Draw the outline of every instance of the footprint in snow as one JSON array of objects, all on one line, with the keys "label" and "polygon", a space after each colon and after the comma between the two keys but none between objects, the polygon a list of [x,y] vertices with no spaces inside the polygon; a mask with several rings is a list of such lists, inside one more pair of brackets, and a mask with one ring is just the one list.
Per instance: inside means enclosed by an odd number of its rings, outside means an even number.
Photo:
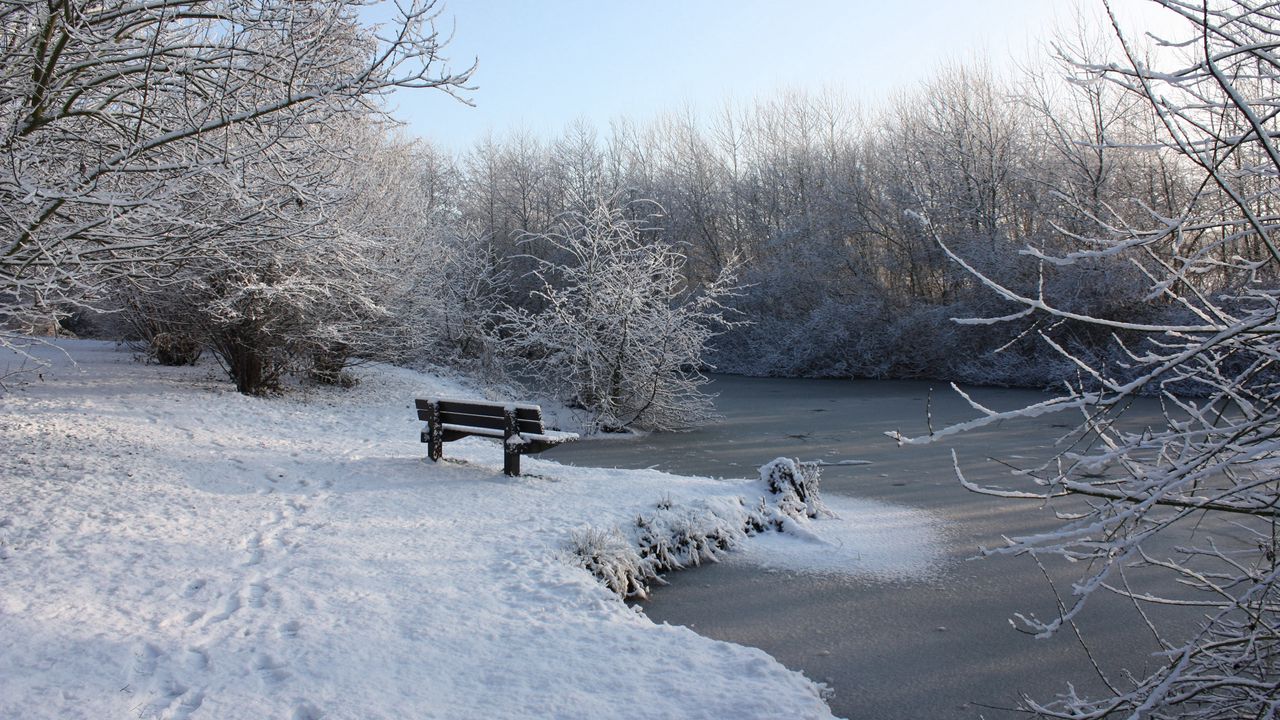
[{"label": "footprint in snow", "polygon": [[212,624],[221,622],[226,620],[240,610],[241,606],[241,600],[238,594],[232,594],[227,596],[223,604],[222,611],[215,615],[208,617],[207,624]]},{"label": "footprint in snow", "polygon": [[304,702],[297,705],[290,716],[290,720],[322,720],[322,714],[319,710],[309,703]]},{"label": "footprint in snow", "polygon": [[[194,710],[187,710],[184,715],[180,712],[186,700],[177,707],[173,713],[168,712],[178,700],[188,692],[188,688],[175,680],[170,678],[157,686],[154,691],[155,697],[138,705],[133,708],[138,718],[158,718],[189,717]],[[193,694],[200,697],[196,707],[203,703],[203,693],[198,692]]]},{"label": "footprint in snow", "polygon": [[208,665],[208,657],[205,652],[197,648],[187,648],[184,654],[184,663],[189,670],[196,672],[204,671]]},{"label": "footprint in snow", "polygon": [[132,670],[132,674],[136,677],[147,677],[153,675],[156,669],[158,660],[164,653],[156,646],[150,643],[144,643],[134,654],[134,662]]},{"label": "footprint in snow", "polygon": [[249,585],[248,592],[248,597],[249,605],[254,608],[261,608],[264,604],[264,599],[269,589],[268,584],[264,581],[259,581]]},{"label": "footprint in snow", "polygon": [[258,674],[266,684],[276,684],[288,679],[289,675],[285,664],[278,661],[266,654],[259,654],[252,663],[252,667]]},{"label": "footprint in snow", "polygon": [[243,566],[252,566],[261,563],[263,559],[262,536],[260,532],[254,532],[243,541],[242,545],[242,549],[247,553],[246,558],[242,563]]},{"label": "footprint in snow", "polygon": [[205,696],[203,691],[195,690],[184,695],[181,701],[178,705],[168,717],[172,720],[186,720],[197,710],[202,706]]}]

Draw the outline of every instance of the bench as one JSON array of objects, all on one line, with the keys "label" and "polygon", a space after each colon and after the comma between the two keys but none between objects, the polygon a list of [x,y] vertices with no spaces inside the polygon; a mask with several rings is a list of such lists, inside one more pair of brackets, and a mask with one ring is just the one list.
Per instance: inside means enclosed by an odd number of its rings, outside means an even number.
[{"label": "bench", "polygon": [[579,438],[575,433],[548,431],[544,428],[540,406],[532,404],[463,399],[428,398],[415,400],[418,418],[427,423],[421,434],[421,441],[429,444],[429,458],[436,462],[442,457],[443,443],[460,439],[472,435],[502,439],[504,448],[504,473],[509,476],[520,476],[520,455],[538,453],[565,442]]}]

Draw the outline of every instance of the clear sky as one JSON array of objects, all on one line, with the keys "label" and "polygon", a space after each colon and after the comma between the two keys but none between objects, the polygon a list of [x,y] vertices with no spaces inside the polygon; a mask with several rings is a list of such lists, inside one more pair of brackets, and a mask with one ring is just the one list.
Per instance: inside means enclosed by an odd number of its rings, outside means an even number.
[{"label": "clear sky", "polygon": [[[1068,0],[450,0],[443,5],[442,29],[453,25],[454,37],[445,53],[455,69],[479,59],[471,108],[435,91],[397,92],[391,101],[410,132],[447,148],[463,149],[490,130],[500,134],[517,127],[548,138],[581,116],[604,130],[612,118],[626,116],[639,120],[689,104],[701,112],[715,111],[726,98],[747,101],[785,88],[834,89],[863,104],[874,107],[879,99],[927,79],[940,64],[986,54],[997,68],[1035,55],[1038,39],[1051,31],[1055,21],[1075,14],[1078,3]],[[1159,26],[1159,14],[1144,7],[1144,0],[1115,0],[1118,10],[1140,25]],[[1091,13],[1101,2],[1080,2]]]}]

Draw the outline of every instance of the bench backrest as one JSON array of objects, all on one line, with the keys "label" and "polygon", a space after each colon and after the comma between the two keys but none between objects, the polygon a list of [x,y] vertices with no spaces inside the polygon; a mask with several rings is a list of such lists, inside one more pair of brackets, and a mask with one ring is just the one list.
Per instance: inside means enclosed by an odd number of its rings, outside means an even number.
[{"label": "bench backrest", "polygon": [[518,428],[521,433],[544,434],[544,426],[539,406],[522,403],[507,403],[476,400],[429,399],[415,399],[418,417],[422,421],[430,421],[431,403],[438,403],[441,423],[498,430],[505,430],[505,412],[508,407],[514,407]]}]

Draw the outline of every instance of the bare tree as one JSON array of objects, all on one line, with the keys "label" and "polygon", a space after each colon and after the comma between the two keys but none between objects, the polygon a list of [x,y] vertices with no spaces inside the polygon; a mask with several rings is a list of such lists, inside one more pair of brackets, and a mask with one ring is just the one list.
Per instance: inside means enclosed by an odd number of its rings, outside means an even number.
[{"label": "bare tree", "polygon": [[[1016,292],[968,264],[965,268],[1003,299],[1022,305],[1018,317],[1033,315],[1083,323],[1144,338],[1125,347],[1128,368],[1117,371],[1093,365],[1055,345],[1079,370],[1080,378],[1054,399],[1017,411],[995,412],[973,402],[980,419],[905,442],[925,442],[971,427],[990,425],[1014,417],[1077,409],[1082,415],[1078,443],[1025,475],[1035,484],[1026,491],[964,485],[978,492],[1013,498],[1083,498],[1083,511],[1055,532],[1015,539],[994,552],[1062,556],[1089,568],[1055,619],[1021,618],[1027,630],[1043,635],[1070,628],[1095,592],[1113,592],[1130,599],[1163,647],[1160,665],[1146,676],[1109,678],[1110,695],[1086,699],[1073,691],[1052,702],[1027,701],[1027,708],[1042,716],[1069,718],[1264,718],[1280,713],[1280,594],[1277,529],[1280,488],[1278,307],[1280,303],[1277,196],[1280,174],[1277,117],[1280,104],[1280,10],[1272,2],[1154,0],[1183,19],[1191,31],[1156,54],[1167,69],[1152,68],[1106,6],[1125,56],[1120,64],[1075,61],[1081,77],[1106,82],[1147,103],[1161,123],[1164,138],[1153,144],[1176,153],[1184,170],[1199,175],[1195,192],[1172,214],[1151,210],[1140,224],[1102,223],[1106,234],[1082,238],[1080,249],[1054,258],[1028,248],[1047,263],[1068,264],[1128,255],[1148,279],[1147,293],[1178,308],[1178,320],[1154,323],[1089,316],[1063,309],[1041,293]],[[1165,427],[1126,430],[1122,415],[1136,394],[1157,393],[1165,409]],[[1187,637],[1162,622],[1161,606],[1194,607],[1202,613],[1202,623]],[[1172,550],[1154,549],[1171,536],[1178,544]],[[997,322],[1014,316],[969,322]]]}]

